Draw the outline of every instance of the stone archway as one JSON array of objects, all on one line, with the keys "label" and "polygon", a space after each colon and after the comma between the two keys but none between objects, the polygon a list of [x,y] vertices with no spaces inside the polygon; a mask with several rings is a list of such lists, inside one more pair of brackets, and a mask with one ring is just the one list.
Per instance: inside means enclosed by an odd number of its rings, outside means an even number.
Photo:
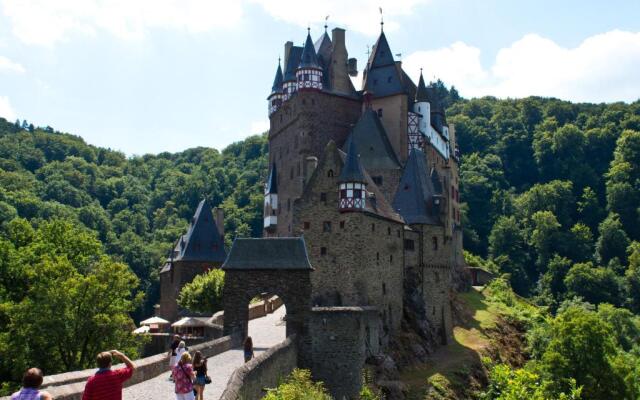
[{"label": "stone archway", "polygon": [[270,238],[252,239],[240,238],[235,240],[229,255],[222,268],[225,272],[225,284],[223,292],[224,304],[224,334],[241,333],[243,339],[248,333],[248,305],[253,297],[262,293],[270,293],[279,295],[284,303],[287,311],[286,326],[286,336],[296,334],[301,338],[306,336],[308,319],[311,308],[311,283],[310,274],[313,270],[308,259],[304,239],[300,238]]}]

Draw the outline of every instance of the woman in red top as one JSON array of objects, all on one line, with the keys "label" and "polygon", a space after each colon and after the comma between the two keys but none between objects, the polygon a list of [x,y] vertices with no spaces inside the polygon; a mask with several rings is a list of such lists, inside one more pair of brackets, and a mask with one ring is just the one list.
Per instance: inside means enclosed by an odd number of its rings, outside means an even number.
[{"label": "woman in red top", "polygon": [[193,381],[195,374],[191,362],[191,357],[189,353],[185,351],[182,355],[178,363],[173,367],[173,375],[175,386],[176,400],[194,400],[193,385]]}]

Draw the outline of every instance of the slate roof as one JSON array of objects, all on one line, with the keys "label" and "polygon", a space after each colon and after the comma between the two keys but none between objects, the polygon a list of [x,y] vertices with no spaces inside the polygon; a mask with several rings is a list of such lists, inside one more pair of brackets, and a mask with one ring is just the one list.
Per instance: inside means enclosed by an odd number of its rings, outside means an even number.
[{"label": "slate roof", "polygon": [[405,93],[402,80],[386,38],[384,32],[381,32],[368,61],[363,90],[372,93],[373,97],[382,97],[396,94]]},{"label": "slate roof", "polygon": [[351,141],[349,144],[345,162],[339,177],[339,182],[354,182],[365,183],[365,178],[363,172],[362,167],[360,163],[358,152],[354,141]]},{"label": "slate roof", "polygon": [[278,190],[277,185],[277,174],[276,165],[274,161],[267,181],[267,184],[265,189],[265,193],[268,194],[277,194]]},{"label": "slate roof", "polygon": [[446,125],[446,119],[443,107],[438,97],[435,87],[431,85],[426,90],[431,111],[431,124],[433,128],[437,131],[442,134],[443,132],[443,126]]},{"label": "slate roof", "polygon": [[412,149],[408,159],[393,202],[393,207],[404,219],[407,224],[425,224],[436,225],[440,224],[439,217],[432,212],[432,207],[433,195],[437,194],[430,176],[425,154],[420,150],[416,149]]},{"label": "slate roof", "polygon": [[320,68],[314,45],[311,38],[310,33],[308,33],[305,43],[304,49],[303,49],[299,66],[299,68]]},{"label": "slate roof", "polygon": [[272,87],[271,94],[274,95],[272,94],[282,93],[282,89],[283,77],[281,66],[279,61],[278,66],[274,80]]},{"label": "slate roof", "polygon": [[325,30],[323,35],[316,41],[314,45],[316,53],[319,59],[322,59],[326,63],[330,59],[333,49],[333,45],[331,40],[329,36]]},{"label": "slate roof", "polygon": [[416,93],[415,100],[417,102],[428,102],[428,95],[425,83],[423,76],[422,71],[421,71],[418,85]]},{"label": "slate roof", "polygon": [[290,238],[239,238],[235,239],[229,255],[222,267],[224,271],[233,270],[313,270],[308,258],[305,243],[303,237],[292,237]]},{"label": "slate roof", "polygon": [[349,146],[353,141],[359,151],[360,161],[363,167],[368,170],[377,169],[397,169],[402,167],[389,140],[383,125],[376,112],[370,109],[366,109],[354,127],[347,139],[342,150],[346,152],[349,148]]},{"label": "slate roof", "polygon": [[289,53],[287,60],[287,64],[285,68],[284,77],[284,81],[296,81],[296,71],[300,63],[303,48],[298,46],[292,46]]},{"label": "slate roof", "polygon": [[182,236],[176,249],[178,254],[173,258],[173,261],[191,261],[214,262],[223,262],[226,257],[223,239],[220,235],[214,219],[211,207],[207,200],[203,199],[199,204],[186,234]]}]

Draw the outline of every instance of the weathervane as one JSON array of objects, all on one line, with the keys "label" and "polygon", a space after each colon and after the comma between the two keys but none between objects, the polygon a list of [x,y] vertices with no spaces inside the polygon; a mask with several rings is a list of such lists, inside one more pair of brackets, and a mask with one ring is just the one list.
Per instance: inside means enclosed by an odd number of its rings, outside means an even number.
[{"label": "weathervane", "polygon": [[381,21],[380,23],[381,27],[381,31],[383,31],[384,20],[383,19],[383,12],[382,7],[379,7],[379,11],[381,16]]},{"label": "weathervane", "polygon": [[330,16],[328,14],[325,18],[325,22],[324,26],[325,30],[325,34],[327,32],[327,28],[328,28],[327,22]]}]

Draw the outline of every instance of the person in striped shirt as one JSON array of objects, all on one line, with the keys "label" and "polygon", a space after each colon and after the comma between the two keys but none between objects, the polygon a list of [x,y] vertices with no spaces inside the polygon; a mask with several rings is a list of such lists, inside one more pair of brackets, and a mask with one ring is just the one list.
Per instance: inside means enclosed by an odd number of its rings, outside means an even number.
[{"label": "person in striped shirt", "polygon": [[[124,354],[116,350],[99,353],[97,357],[97,363],[99,370],[91,377],[87,381],[83,395],[82,400],[122,400],[122,395],[123,383],[131,377],[135,369],[133,362]],[[111,367],[114,356],[125,364],[125,368],[113,369]]]}]

